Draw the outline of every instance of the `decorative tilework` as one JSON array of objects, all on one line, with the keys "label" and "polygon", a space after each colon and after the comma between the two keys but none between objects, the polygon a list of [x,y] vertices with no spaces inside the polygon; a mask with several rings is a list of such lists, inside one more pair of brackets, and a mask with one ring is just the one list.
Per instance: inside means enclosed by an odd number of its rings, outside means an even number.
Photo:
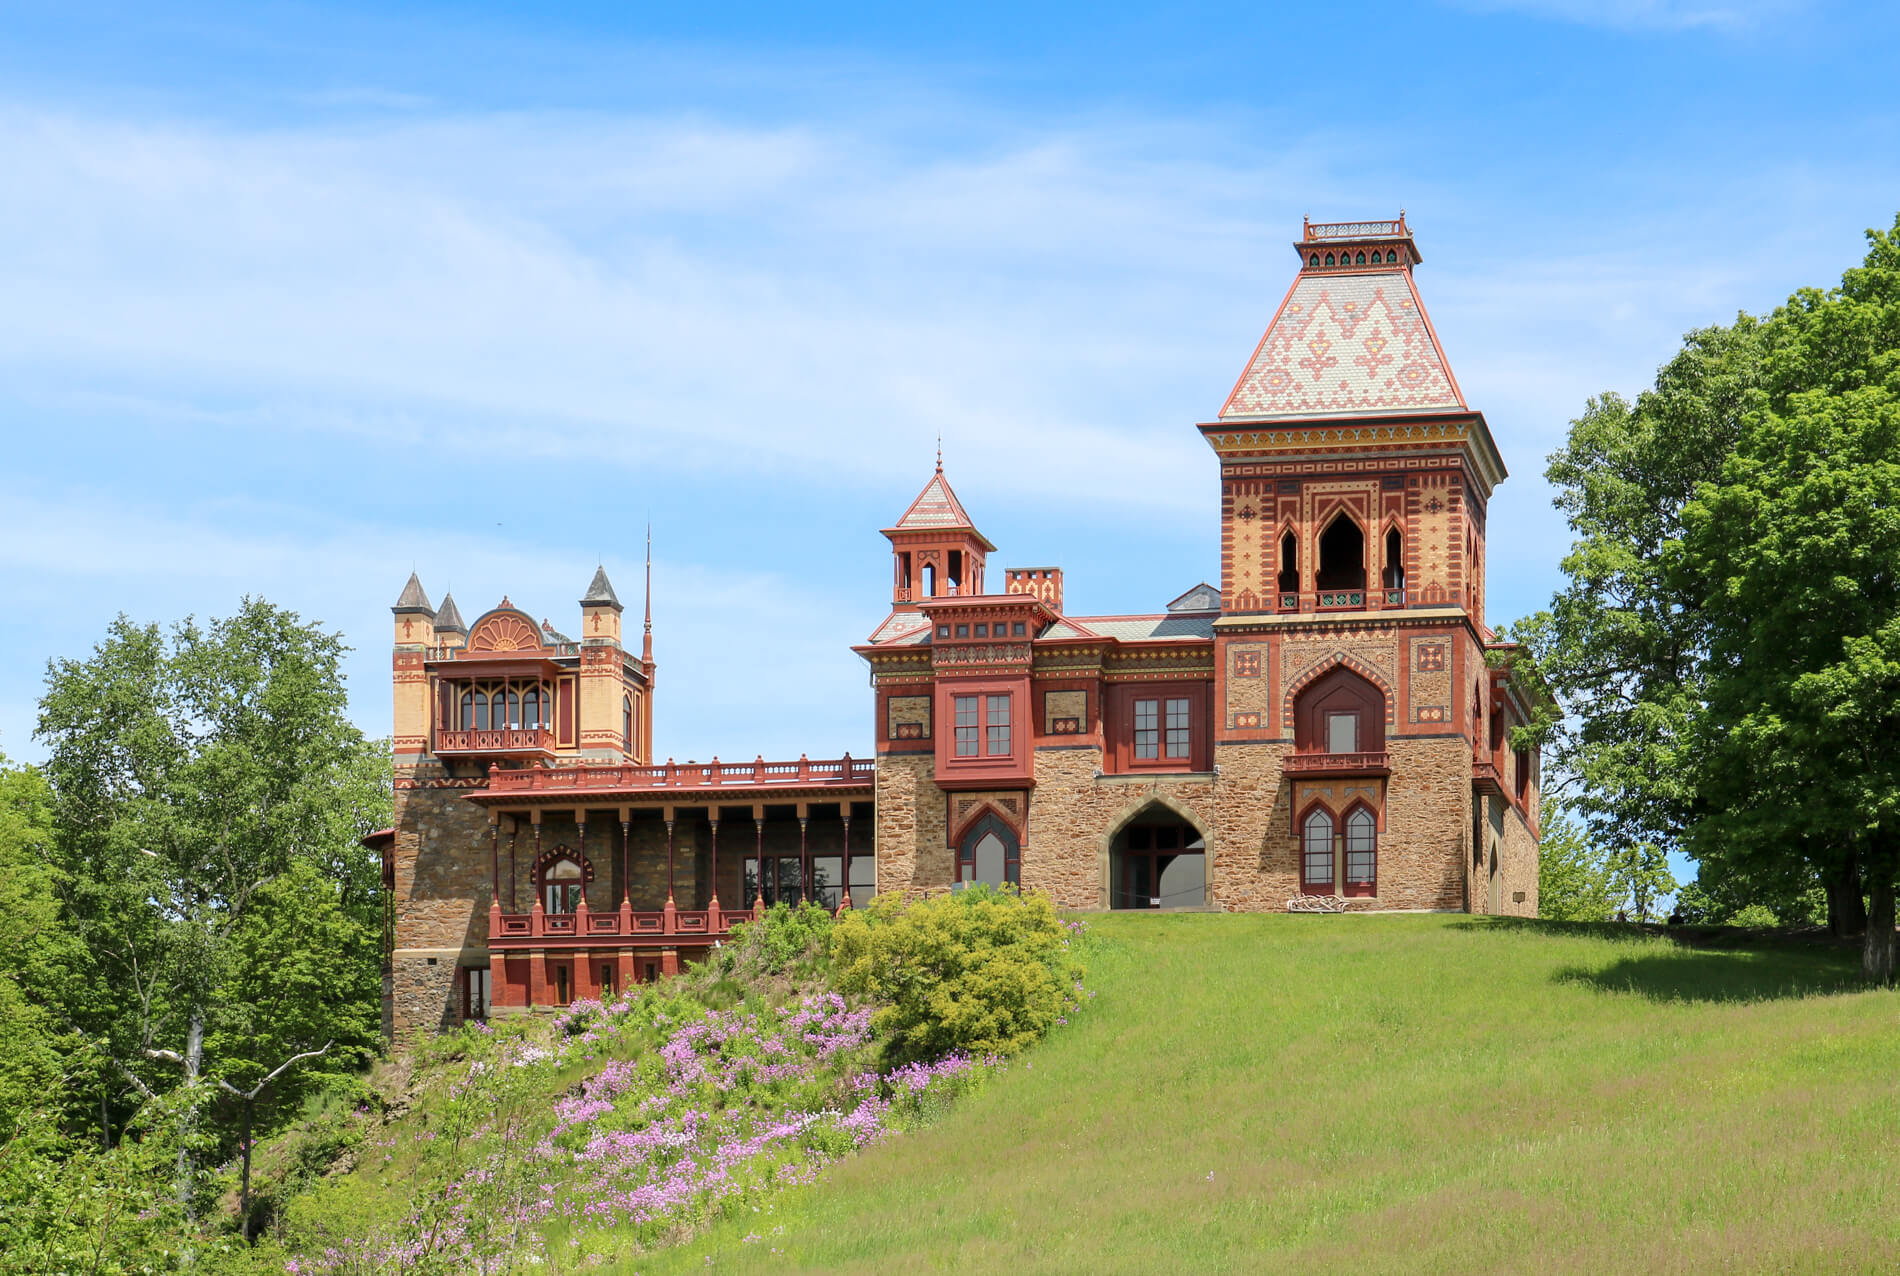
[{"label": "decorative tilework", "polygon": [[1079,690],[1046,692],[1044,699],[1045,734],[1080,734],[1082,721],[1087,717],[1087,692]]},{"label": "decorative tilework", "polygon": [[1235,652],[1233,668],[1233,676],[1239,678],[1259,678],[1262,672],[1261,653],[1257,650],[1249,650]]},{"label": "decorative tilework", "polygon": [[924,739],[930,736],[930,715],[931,701],[929,696],[892,696],[888,702],[889,739]]},{"label": "decorative tilework", "polygon": [[1299,418],[1398,410],[1455,410],[1465,408],[1405,271],[1395,270],[1336,276],[1302,275],[1297,279],[1242,378],[1220,413],[1220,418]]},{"label": "decorative tilework", "polygon": [[1443,643],[1419,643],[1414,646],[1417,660],[1416,667],[1420,672],[1433,671],[1443,671],[1446,667],[1446,649]]}]

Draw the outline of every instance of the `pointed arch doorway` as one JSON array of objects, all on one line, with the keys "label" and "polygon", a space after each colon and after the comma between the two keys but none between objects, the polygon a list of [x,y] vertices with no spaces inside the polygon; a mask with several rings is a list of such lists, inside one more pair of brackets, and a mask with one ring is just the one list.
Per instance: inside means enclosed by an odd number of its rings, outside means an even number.
[{"label": "pointed arch doorway", "polygon": [[1111,909],[1155,909],[1204,907],[1206,903],[1206,838],[1193,824],[1165,805],[1150,803],[1114,835],[1109,851],[1109,905]]}]

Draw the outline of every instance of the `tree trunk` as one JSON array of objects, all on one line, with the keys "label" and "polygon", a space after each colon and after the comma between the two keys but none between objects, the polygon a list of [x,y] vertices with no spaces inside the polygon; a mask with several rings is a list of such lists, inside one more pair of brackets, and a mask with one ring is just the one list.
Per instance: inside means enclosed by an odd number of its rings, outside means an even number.
[{"label": "tree trunk", "polygon": [[252,1120],[254,1101],[248,1100],[244,1104],[244,1111],[241,1147],[241,1174],[239,1219],[241,1234],[247,1243],[255,1243],[250,1207],[250,1190],[252,1159]]},{"label": "tree trunk", "polygon": [[1892,982],[1894,974],[1895,946],[1895,848],[1884,837],[1869,849],[1866,859],[1869,906],[1863,954],[1863,974],[1869,981],[1883,984]]},{"label": "tree trunk", "polygon": [[1850,848],[1844,861],[1824,874],[1824,886],[1827,898],[1829,934],[1837,939],[1863,933],[1867,925],[1867,913],[1858,861],[1854,851]]},{"label": "tree trunk", "polygon": [[174,1190],[188,1221],[194,1218],[192,1205],[190,1141],[195,1132],[204,1032],[204,1014],[202,1006],[194,1005],[190,1017],[183,1060],[184,1084],[186,1107],[180,1119],[180,1143],[176,1161]]}]

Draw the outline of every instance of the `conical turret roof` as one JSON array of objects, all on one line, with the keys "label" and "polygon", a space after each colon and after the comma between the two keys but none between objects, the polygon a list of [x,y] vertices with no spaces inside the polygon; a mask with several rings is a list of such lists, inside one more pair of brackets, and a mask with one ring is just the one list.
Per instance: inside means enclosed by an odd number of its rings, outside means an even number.
[{"label": "conical turret roof", "polygon": [[919,531],[967,531],[990,552],[995,548],[976,528],[946,479],[939,461],[936,471],[925,487],[894,526],[886,529],[887,533]]},{"label": "conical turret roof", "polygon": [[392,610],[399,613],[412,612],[434,615],[434,610],[416,573],[412,571],[407,583]]},{"label": "conical turret roof", "polygon": [[445,594],[442,604],[435,617],[435,628],[439,631],[457,632],[467,634],[467,629],[451,593]]},{"label": "conical turret roof", "polygon": [[597,605],[608,605],[618,611],[623,608],[602,566],[598,566],[587,592],[580,601],[582,606]]}]

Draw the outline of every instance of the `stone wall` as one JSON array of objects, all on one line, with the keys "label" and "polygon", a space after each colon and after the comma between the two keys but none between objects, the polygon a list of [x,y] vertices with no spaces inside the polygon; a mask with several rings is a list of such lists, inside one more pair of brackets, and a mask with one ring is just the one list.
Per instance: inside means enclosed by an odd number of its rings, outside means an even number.
[{"label": "stone wall", "polygon": [[[395,793],[393,940],[386,1019],[396,1040],[403,1041],[418,1031],[451,1026],[460,1021],[457,971],[461,966],[487,966],[487,915],[491,886],[487,813],[465,799],[466,789],[408,788]],[[398,778],[409,775],[425,782],[442,774],[437,768],[398,768]]]},{"label": "stone wall", "polygon": [[878,758],[876,777],[875,846],[878,892],[926,893],[947,890],[953,878],[953,856],[946,844],[946,804],[942,793],[934,784],[934,757],[928,754],[885,754]]},{"label": "stone wall", "polygon": [[1144,808],[1157,803],[1197,825],[1208,838],[1210,854],[1215,850],[1216,835],[1211,776],[1140,775],[1095,777],[1103,759],[1099,748],[1040,748],[1035,755],[1036,786],[1031,792],[1022,861],[1022,887],[1046,890],[1064,908],[1098,909],[1107,907],[1109,896],[1109,853],[1114,834]]}]

